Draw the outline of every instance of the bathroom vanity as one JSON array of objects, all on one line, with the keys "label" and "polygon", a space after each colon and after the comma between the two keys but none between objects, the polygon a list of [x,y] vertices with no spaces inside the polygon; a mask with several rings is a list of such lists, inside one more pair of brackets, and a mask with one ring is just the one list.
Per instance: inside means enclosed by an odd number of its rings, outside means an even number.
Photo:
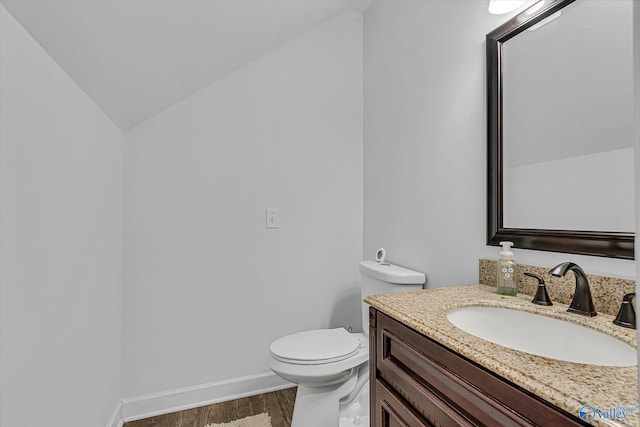
[{"label": "bathroom vanity", "polygon": [[[588,424],[580,418],[581,407],[586,414],[592,409],[638,408],[637,366],[600,366],[569,362],[538,356],[504,347],[476,337],[457,328],[447,320],[447,313],[460,307],[471,306],[499,307],[527,311],[574,322],[606,333],[637,348],[635,331],[612,325],[613,316],[601,314],[591,319],[566,313],[567,306],[559,303],[549,307],[533,306],[530,296],[505,297],[496,294],[495,289],[484,285],[467,285],[369,297],[364,301],[370,304],[371,426],[469,426],[473,425],[504,426],[540,425],[544,426],[601,425],[639,425],[638,412],[627,412],[626,418],[608,419],[595,414]],[[585,352],[589,352],[589,343],[585,343]]]}]

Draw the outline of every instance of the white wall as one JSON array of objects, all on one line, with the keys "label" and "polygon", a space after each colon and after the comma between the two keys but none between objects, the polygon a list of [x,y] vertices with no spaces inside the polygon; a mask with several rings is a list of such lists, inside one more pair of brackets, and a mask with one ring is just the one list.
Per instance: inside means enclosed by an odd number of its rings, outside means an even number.
[{"label": "white wall", "polygon": [[[315,28],[127,132],[125,150],[125,288],[123,380],[123,396],[131,396],[268,371],[269,344],[278,337],[296,331],[334,326],[360,326],[358,267],[362,251],[362,15],[347,13]],[[281,229],[265,230],[265,208],[280,208]]]},{"label": "white wall", "polygon": [[12,17],[1,5],[0,84],[1,91],[0,148],[0,333],[0,426],[105,426],[120,397],[122,318],[121,252],[122,214],[122,134]]},{"label": "white wall", "polygon": [[[481,257],[497,258],[499,248],[486,245],[486,148],[485,35],[510,17],[489,15],[485,1],[398,1],[376,1],[366,12],[364,24],[365,113],[364,154],[364,257],[371,257],[377,247],[386,247],[389,261],[426,272],[429,287],[478,282],[477,260]],[[522,263],[551,266],[563,261],[576,261],[589,273],[634,278],[636,274],[635,262],[629,261],[515,249],[516,260]]]}]

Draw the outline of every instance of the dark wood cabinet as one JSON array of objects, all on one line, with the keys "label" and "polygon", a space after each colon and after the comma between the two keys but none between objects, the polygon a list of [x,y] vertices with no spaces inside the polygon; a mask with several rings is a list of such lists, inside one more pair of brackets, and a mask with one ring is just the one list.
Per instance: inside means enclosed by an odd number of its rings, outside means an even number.
[{"label": "dark wood cabinet", "polygon": [[371,427],[399,426],[417,427],[422,426],[570,426],[588,425],[575,416],[569,414],[496,375],[425,336],[371,307],[370,311],[371,415]]}]

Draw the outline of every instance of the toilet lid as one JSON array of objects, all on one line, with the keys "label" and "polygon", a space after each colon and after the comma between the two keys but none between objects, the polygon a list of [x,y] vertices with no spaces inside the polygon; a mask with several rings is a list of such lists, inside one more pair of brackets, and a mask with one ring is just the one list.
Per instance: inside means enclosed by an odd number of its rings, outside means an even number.
[{"label": "toilet lid", "polygon": [[343,328],[338,328],[334,329],[326,329],[307,331],[293,334],[279,339],[273,342],[270,347],[272,355],[277,359],[285,362],[299,364],[321,364],[335,362],[346,359],[357,353],[360,347],[360,340],[356,338],[350,333]]}]

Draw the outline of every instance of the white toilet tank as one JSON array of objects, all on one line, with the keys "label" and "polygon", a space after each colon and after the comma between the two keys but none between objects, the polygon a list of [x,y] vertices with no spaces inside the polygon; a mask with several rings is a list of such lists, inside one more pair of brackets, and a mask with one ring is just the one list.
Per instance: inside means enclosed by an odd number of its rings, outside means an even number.
[{"label": "white toilet tank", "polygon": [[[371,260],[361,261],[359,268],[361,275],[361,298],[363,299],[370,295],[408,291],[422,289],[426,279],[423,273],[401,267],[384,262],[379,262]],[[363,331],[368,337],[369,333],[369,318],[368,313],[369,305],[363,302],[362,305],[362,323]]]}]

